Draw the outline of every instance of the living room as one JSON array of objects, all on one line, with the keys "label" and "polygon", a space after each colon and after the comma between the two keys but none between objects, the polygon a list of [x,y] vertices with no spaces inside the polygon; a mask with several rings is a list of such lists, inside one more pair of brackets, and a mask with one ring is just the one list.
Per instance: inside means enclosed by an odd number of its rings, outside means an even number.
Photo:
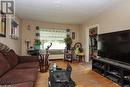
[{"label": "living room", "polygon": [[[0,19],[1,17],[0,32],[0,45],[0,56],[1,60],[0,65],[0,87],[6,86],[19,87],[106,87],[130,87],[130,72],[129,65],[130,61],[129,56],[129,43],[130,15],[130,0],[1,0],[0,3],[1,4],[0,8],[1,12]],[[50,68],[54,68],[54,66],[65,69],[69,64],[72,69],[71,74],[71,78],[73,86],[67,86],[63,85],[55,86],[49,86],[52,82],[47,79],[50,77]],[[40,46],[36,46],[43,52],[43,55],[49,54],[48,60],[50,64],[46,70],[42,72],[39,72],[39,65],[44,66],[41,61],[38,57],[31,54],[30,49],[36,48],[35,40],[37,39],[40,40]],[[76,53],[75,43],[80,43],[83,50],[83,54],[78,54],[78,58],[70,52],[74,48],[74,52]],[[72,40],[71,47],[72,48],[68,48],[64,40],[68,34]],[[70,61],[64,61],[66,54],[68,58],[73,57]],[[109,46],[102,42],[105,41],[109,43]],[[95,40],[94,47],[89,44],[93,44],[93,40]],[[26,60],[25,56],[29,56],[31,58]],[[115,49],[123,50],[115,52]],[[1,58],[7,57],[7,61]],[[126,52],[126,55],[122,54],[121,56],[121,51],[122,53]],[[102,46],[106,46],[106,48],[102,49]],[[110,67],[111,72],[107,71]],[[120,42],[116,45],[112,45],[118,42]],[[3,52],[1,52],[6,50],[7,54]],[[67,49],[67,53],[65,53],[65,49]],[[21,75],[25,72],[25,76]],[[44,68],[40,67],[41,71]],[[11,78],[14,78],[11,83]],[[113,54],[116,58],[113,58]],[[15,59],[16,55],[18,59]],[[20,72],[19,76],[17,72]],[[114,74],[118,72],[118,75]],[[9,50],[11,53],[8,54]],[[29,68],[28,72],[26,70]],[[30,77],[28,76],[30,72]],[[17,75],[19,78],[16,78]],[[13,53],[11,49],[13,49]],[[27,65],[27,61],[29,62]],[[105,58],[98,58],[103,57]],[[37,59],[34,58],[37,57]],[[9,63],[10,64],[4,64]]]}]

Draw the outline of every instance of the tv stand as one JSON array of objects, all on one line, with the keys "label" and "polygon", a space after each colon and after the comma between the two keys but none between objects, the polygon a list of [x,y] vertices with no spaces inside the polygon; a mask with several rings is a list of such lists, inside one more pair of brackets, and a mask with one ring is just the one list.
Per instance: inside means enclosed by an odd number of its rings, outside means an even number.
[{"label": "tv stand", "polygon": [[118,62],[108,59],[102,58],[97,58],[99,59],[94,58],[92,61],[92,70],[111,80],[115,82],[121,86],[124,87],[130,87],[130,65],[123,63],[125,64]]}]

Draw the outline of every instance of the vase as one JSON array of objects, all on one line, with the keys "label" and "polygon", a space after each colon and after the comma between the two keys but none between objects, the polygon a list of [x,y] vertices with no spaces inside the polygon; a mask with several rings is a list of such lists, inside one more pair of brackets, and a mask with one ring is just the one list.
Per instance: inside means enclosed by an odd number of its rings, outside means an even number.
[{"label": "vase", "polygon": [[39,50],[40,50],[40,45],[36,44],[35,43],[34,49]]}]

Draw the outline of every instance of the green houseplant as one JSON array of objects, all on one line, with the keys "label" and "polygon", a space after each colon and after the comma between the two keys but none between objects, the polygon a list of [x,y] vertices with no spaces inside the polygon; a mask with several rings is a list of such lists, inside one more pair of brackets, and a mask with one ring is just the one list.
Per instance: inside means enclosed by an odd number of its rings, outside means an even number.
[{"label": "green houseplant", "polygon": [[70,36],[71,35],[67,35],[67,36],[64,40],[64,41],[66,45],[67,50],[70,50],[72,44],[72,40]]},{"label": "green houseplant", "polygon": [[34,47],[36,50],[40,50],[40,47],[41,43],[40,39],[35,39],[34,46]]}]

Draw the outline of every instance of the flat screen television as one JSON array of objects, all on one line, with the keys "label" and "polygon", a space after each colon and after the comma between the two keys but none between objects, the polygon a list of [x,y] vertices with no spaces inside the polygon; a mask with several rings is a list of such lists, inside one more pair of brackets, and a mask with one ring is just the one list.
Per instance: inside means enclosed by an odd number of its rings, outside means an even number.
[{"label": "flat screen television", "polygon": [[102,58],[107,58],[118,61],[125,63],[126,63],[130,64],[130,30],[127,30],[123,31],[115,32],[103,34],[98,35],[98,56]]}]

